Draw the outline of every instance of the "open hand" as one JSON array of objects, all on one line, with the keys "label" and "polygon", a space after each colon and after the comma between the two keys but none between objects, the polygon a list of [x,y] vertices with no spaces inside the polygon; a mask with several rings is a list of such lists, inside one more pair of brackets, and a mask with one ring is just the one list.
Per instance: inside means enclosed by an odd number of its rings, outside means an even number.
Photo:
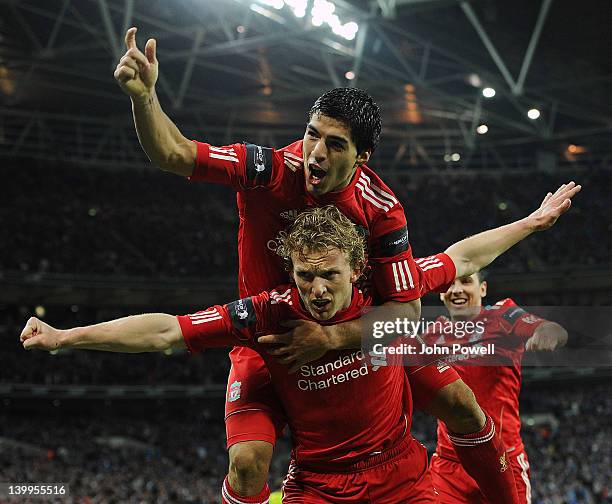
[{"label": "open hand", "polygon": [[549,192],[542,202],[539,208],[527,217],[531,227],[536,231],[540,231],[545,230],[553,226],[559,217],[563,214],[568,211],[571,206],[571,200],[581,189],[581,185],[576,185],[573,181],[566,184],[561,185],[554,194]]},{"label": "open hand", "polygon": [[263,336],[257,339],[260,344],[277,345],[269,350],[268,354],[276,357],[279,363],[290,367],[289,373],[297,372],[301,366],[320,358],[332,348],[329,335],[326,331],[326,328],[313,321],[301,320],[290,320],[282,323],[283,326],[292,328],[292,330],[283,334]]}]

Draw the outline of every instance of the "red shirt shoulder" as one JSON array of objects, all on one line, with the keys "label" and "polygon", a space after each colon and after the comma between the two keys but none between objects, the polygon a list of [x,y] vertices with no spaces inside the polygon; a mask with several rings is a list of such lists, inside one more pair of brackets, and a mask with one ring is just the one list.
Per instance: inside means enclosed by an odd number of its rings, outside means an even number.
[{"label": "red shirt shoulder", "polygon": [[406,220],[403,207],[393,192],[376,173],[367,166],[363,166],[355,173],[355,193],[356,199],[367,215],[367,219],[370,224],[369,231],[372,238],[377,238],[390,232],[406,226]]},{"label": "red shirt shoulder", "polygon": [[496,321],[499,330],[518,338],[522,343],[532,336],[539,325],[546,321],[546,320],[534,314],[528,312],[517,304],[512,298],[506,298],[485,309],[486,313]]},{"label": "red shirt shoulder", "polygon": [[297,172],[303,170],[303,140],[298,140],[289,145],[278,150],[278,152],[282,153],[284,165],[285,169],[286,168],[292,172]]}]

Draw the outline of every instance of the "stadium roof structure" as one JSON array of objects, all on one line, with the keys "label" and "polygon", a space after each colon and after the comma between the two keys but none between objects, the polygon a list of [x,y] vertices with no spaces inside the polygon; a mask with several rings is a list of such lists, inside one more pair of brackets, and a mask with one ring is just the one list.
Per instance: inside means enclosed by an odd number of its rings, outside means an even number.
[{"label": "stadium roof structure", "polygon": [[134,132],[128,103],[111,76],[124,48],[123,35],[128,26],[138,26],[139,47],[150,37],[157,38],[160,69],[158,92],[165,109],[186,134],[220,144],[241,140],[281,146],[302,135],[307,110],[318,95],[334,86],[359,86],[371,91],[383,109],[383,140],[372,165],[380,169],[401,171],[414,167],[428,171],[467,168],[511,169],[517,167],[552,169],[561,164],[606,164],[612,151],[611,51],[610,6],[606,0],[588,0],[580,3],[549,0],[465,0],[0,0],[0,156],[37,158],[124,167],[145,163]]}]

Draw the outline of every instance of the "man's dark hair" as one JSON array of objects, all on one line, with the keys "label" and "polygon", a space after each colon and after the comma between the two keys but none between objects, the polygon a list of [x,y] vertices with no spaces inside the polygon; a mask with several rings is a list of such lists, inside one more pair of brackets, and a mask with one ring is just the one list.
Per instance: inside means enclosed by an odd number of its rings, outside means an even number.
[{"label": "man's dark hair", "polygon": [[482,269],[476,272],[476,273],[479,283],[481,283],[487,279],[488,275],[488,270],[484,269]]},{"label": "man's dark hair", "polygon": [[349,128],[352,139],[359,153],[369,149],[373,152],[378,144],[381,131],[381,120],[379,107],[365,90],[355,88],[335,88],[325,93],[316,100],[308,115],[308,121],[317,113],[337,120],[343,123]]}]

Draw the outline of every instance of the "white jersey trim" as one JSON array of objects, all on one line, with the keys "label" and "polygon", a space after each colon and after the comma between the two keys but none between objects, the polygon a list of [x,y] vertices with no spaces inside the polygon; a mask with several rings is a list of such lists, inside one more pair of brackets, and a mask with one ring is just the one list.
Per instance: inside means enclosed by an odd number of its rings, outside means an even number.
[{"label": "white jersey trim", "polygon": [[517,455],[517,460],[521,468],[521,477],[526,487],[526,493],[525,498],[527,504],[531,504],[531,486],[528,473],[529,469],[529,463],[526,458],[526,454],[524,452]]},{"label": "white jersey trim", "polygon": [[236,162],[240,162],[234,149],[230,147],[226,148],[223,148],[211,146],[209,148],[209,157],[218,159],[231,161]]},{"label": "white jersey trim", "polygon": [[387,192],[375,185],[371,183],[371,180],[368,175],[363,172],[360,173],[360,178],[364,178],[367,182],[370,187],[374,190],[374,192],[378,193],[382,199],[387,199],[391,201],[391,206],[398,203],[398,201],[394,195]]},{"label": "white jersey trim", "polygon": [[360,188],[364,198],[371,202],[376,206],[383,209],[386,212],[399,202],[394,196],[372,184],[368,176],[363,171],[360,175],[356,186]]},{"label": "white jersey trim", "polygon": [[407,260],[394,262],[393,261],[392,265],[395,282],[396,291],[399,292],[403,290],[409,290],[414,288],[414,283]]},{"label": "white jersey trim", "polygon": [[482,436],[478,438],[474,438],[466,439],[462,437],[458,437],[448,434],[449,439],[454,445],[467,447],[468,446],[473,446],[485,443],[489,441],[494,437],[495,433],[495,425],[491,420],[491,428],[489,432]]},{"label": "white jersey trim", "polygon": [[375,206],[387,212],[389,211],[390,207],[387,206],[380,202],[380,200],[374,199],[372,191],[372,196],[366,193],[366,189],[361,179],[355,184],[361,191],[363,198],[370,202]]},{"label": "white jersey trim", "polygon": [[189,315],[189,318],[192,324],[192,325],[196,325],[221,319],[223,318],[216,308],[210,308],[208,310]]},{"label": "white jersey trim", "polygon": [[[224,480],[222,487],[222,495],[225,501],[229,504],[250,504],[245,501],[238,499],[235,498],[230,495],[227,486],[227,480]],[[262,501],[261,500],[261,504],[268,504],[269,502],[269,498],[266,499]]]}]

